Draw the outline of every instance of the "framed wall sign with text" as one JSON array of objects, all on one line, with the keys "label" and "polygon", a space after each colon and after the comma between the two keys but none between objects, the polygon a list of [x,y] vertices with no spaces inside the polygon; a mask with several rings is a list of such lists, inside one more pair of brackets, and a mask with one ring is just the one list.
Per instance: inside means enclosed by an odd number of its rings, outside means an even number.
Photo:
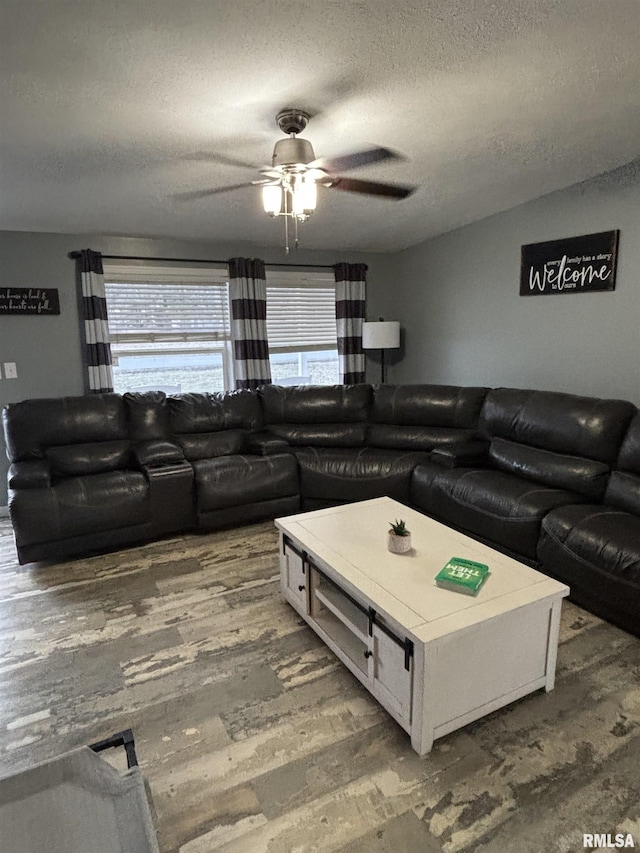
[{"label": "framed wall sign with text", "polygon": [[34,288],[0,287],[0,314],[29,315],[56,315],[60,314],[58,289]]},{"label": "framed wall sign with text", "polygon": [[521,246],[520,295],[524,296],[563,293],[575,293],[614,290],[615,282],[619,231],[616,230]]}]

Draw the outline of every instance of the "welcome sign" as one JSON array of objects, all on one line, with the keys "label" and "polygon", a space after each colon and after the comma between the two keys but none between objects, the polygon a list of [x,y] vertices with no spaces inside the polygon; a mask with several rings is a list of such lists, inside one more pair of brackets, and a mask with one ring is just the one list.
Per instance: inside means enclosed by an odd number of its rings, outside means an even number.
[{"label": "welcome sign", "polygon": [[521,246],[520,296],[562,293],[572,293],[614,290],[615,284],[617,252],[619,231],[608,231],[594,234]]}]

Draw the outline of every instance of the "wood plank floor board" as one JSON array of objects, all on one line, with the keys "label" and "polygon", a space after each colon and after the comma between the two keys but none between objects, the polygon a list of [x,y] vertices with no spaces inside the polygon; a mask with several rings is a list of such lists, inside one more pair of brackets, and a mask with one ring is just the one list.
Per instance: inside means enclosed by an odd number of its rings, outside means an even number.
[{"label": "wood plank floor board", "polygon": [[640,841],[640,641],[565,601],[562,609],[556,690],[533,694],[438,741],[424,760],[412,751],[408,737],[281,598],[278,581],[277,535],[271,522],[205,535],[183,535],[125,550],[55,564],[18,567],[8,520],[0,522],[0,777],[122,729],[133,727],[141,767],[146,777],[162,853],[461,853],[575,853],[582,848],[582,832],[634,832]]}]

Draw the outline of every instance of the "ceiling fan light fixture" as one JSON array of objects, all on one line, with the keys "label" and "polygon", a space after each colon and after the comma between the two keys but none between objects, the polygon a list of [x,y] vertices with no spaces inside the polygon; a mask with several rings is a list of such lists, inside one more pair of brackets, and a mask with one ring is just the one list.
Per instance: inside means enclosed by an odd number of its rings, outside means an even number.
[{"label": "ceiling fan light fixture", "polygon": [[317,186],[348,192],[399,200],[408,197],[417,187],[411,187],[342,177],[341,173],[357,169],[389,159],[399,159],[399,155],[387,148],[377,146],[331,158],[316,159],[311,142],[298,136],[305,129],[310,117],[308,112],[298,109],[288,108],[279,112],[276,118],[277,124],[287,137],[276,142],[273,152],[272,163],[259,168],[260,179],[237,184],[178,195],[184,198],[202,198],[231,190],[261,185],[264,211],[273,218],[282,217],[284,221],[285,243],[285,254],[289,253],[289,230],[297,248],[299,224],[307,221],[317,206]]},{"label": "ceiling fan light fixture", "polygon": [[262,187],[263,206],[266,213],[273,217],[277,216],[280,214],[282,206],[282,189],[280,184],[269,184]]},{"label": "ceiling fan light fixture", "polygon": [[317,202],[317,189],[315,181],[306,175],[296,183],[293,192],[293,198],[292,209],[295,216],[307,218],[316,208]]}]

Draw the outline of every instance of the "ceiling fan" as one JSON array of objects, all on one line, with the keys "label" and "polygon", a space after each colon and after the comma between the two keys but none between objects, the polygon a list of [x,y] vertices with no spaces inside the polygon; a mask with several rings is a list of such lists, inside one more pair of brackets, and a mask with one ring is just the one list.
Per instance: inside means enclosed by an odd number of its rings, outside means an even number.
[{"label": "ceiling fan", "polygon": [[390,159],[401,159],[399,155],[385,147],[374,147],[361,151],[331,158],[316,158],[312,145],[309,141],[298,136],[306,127],[311,115],[300,109],[288,108],[278,113],[275,121],[288,138],[279,140],[275,145],[271,165],[259,168],[260,178],[249,182],[179,194],[177,197],[186,200],[197,199],[252,186],[262,186],[264,211],[273,217],[283,216],[285,224],[285,252],[289,253],[289,220],[293,220],[295,246],[298,247],[298,223],[306,221],[316,208],[318,185],[347,192],[377,196],[395,200],[402,200],[413,193],[417,187],[368,181],[341,176],[341,173]]}]

